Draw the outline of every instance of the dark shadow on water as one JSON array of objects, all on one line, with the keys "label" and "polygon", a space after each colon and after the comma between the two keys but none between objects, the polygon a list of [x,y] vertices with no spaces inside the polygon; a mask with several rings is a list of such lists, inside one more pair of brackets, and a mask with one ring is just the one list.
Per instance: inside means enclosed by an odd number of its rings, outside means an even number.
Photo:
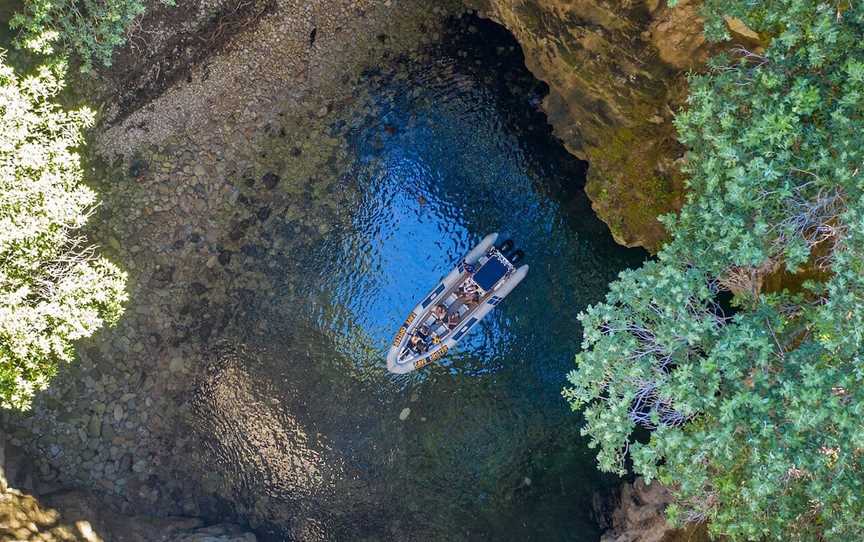
[{"label": "dark shadow on water", "polygon": [[[571,156],[554,137],[539,107],[547,87],[530,76],[514,38],[499,25],[471,16],[452,21],[452,32],[422,60],[402,58],[363,79],[357,105],[331,128],[348,143],[353,160],[340,180],[345,190],[358,194],[353,204],[336,210],[350,225],[329,233],[303,254],[270,258],[261,268],[278,290],[252,294],[230,340],[248,345],[249,351],[232,354],[202,390],[199,431],[231,434],[208,446],[235,492],[240,513],[271,538],[402,540],[597,540],[600,531],[591,517],[592,493],[617,482],[596,472],[594,455],[579,434],[580,416],[571,413],[559,393],[582,337],[576,315],[589,304],[599,301],[620,270],[640,265],[646,253],[618,246],[591,210],[583,189],[587,165]],[[501,231],[525,251],[531,270],[525,281],[441,364],[401,378],[387,374],[384,357],[394,332],[412,306],[472,246],[490,231]],[[274,435],[251,440],[228,429],[245,424],[251,432]],[[223,417],[218,398],[227,393],[226,405],[252,405]],[[296,228],[276,222],[273,236],[296,237]]]}]

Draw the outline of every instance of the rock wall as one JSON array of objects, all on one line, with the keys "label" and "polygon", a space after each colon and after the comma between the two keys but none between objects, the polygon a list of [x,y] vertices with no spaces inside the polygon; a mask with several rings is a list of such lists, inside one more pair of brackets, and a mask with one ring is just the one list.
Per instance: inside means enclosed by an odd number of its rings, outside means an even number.
[{"label": "rock wall", "polygon": [[655,216],[679,208],[682,203],[683,180],[677,165],[684,151],[675,139],[672,115],[686,94],[686,70],[702,65],[711,52],[702,34],[702,22],[693,1],[682,0],[674,10],[660,0],[466,0],[469,5],[511,30],[524,49],[527,67],[550,87],[543,106],[552,126],[569,151],[591,164],[586,189],[597,214],[608,224],[618,243],[656,250],[666,234]]},{"label": "rock wall", "polygon": [[256,536],[235,525],[225,523],[207,526],[199,518],[183,517],[155,518],[141,515],[126,515],[115,511],[92,493],[73,489],[63,489],[53,483],[41,481],[38,473],[33,470],[33,461],[24,451],[8,443],[5,433],[0,432],[0,540],[30,541],[105,542],[256,542]]},{"label": "rock wall", "polygon": [[[614,503],[596,503],[595,507],[600,516],[608,515],[603,522],[610,527],[604,534],[600,542],[710,542],[705,525],[692,525],[682,529],[675,529],[665,520],[665,509],[673,500],[671,493],[657,481],[647,485],[641,477],[633,483],[624,483]],[[607,510],[612,510],[610,515]]]}]

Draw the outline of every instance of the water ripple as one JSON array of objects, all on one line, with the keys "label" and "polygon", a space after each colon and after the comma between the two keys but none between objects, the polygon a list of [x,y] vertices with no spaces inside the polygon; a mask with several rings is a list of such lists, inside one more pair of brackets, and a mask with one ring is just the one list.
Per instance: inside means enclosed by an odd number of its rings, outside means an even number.
[{"label": "water ripple", "polygon": [[[605,482],[595,471],[593,455],[578,434],[578,420],[560,398],[560,389],[581,341],[577,313],[602,297],[609,282],[625,267],[638,265],[645,254],[617,246],[593,213],[581,187],[586,167],[562,149],[536,108],[544,89],[525,69],[511,36],[478,18],[470,23],[485,30],[456,35],[427,62],[406,62],[367,80],[369,98],[346,116],[344,136],[353,156],[340,184],[360,195],[342,210],[351,220],[291,262],[269,262],[264,270],[279,287],[259,302],[262,308],[248,325],[266,331],[254,357],[240,364],[246,369],[219,370],[203,388],[200,428],[213,434],[210,449],[224,467],[223,480],[234,502],[243,503],[247,514],[296,539],[298,527],[272,504],[281,503],[321,539],[351,538],[441,540],[595,540],[598,534],[589,512],[592,490]],[[477,242],[492,230],[514,238],[532,269],[525,281],[439,365],[398,377],[387,373],[384,358],[393,334],[415,303]],[[273,499],[257,505],[256,495]],[[300,273],[278,273],[293,266]]]}]

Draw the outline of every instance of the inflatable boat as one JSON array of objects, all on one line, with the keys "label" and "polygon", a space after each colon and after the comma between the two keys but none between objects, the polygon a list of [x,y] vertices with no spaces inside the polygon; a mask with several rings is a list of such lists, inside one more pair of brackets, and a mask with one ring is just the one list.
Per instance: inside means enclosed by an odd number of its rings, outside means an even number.
[{"label": "inflatable boat", "polygon": [[497,246],[498,233],[489,234],[463,258],[454,269],[435,286],[413,309],[397,332],[387,356],[387,367],[390,372],[402,374],[421,368],[444,357],[466,333],[498,305],[525,277],[529,268],[528,264],[516,267],[524,256],[521,250],[515,250],[510,239]]}]

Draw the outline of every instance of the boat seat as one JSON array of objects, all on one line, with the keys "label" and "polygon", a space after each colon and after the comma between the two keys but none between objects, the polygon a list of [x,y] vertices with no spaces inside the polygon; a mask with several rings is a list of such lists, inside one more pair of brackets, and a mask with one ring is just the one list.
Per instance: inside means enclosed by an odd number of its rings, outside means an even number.
[{"label": "boat seat", "polygon": [[498,257],[491,257],[473,274],[471,278],[477,285],[481,289],[485,292],[490,291],[501,279],[505,277],[509,269]]}]

